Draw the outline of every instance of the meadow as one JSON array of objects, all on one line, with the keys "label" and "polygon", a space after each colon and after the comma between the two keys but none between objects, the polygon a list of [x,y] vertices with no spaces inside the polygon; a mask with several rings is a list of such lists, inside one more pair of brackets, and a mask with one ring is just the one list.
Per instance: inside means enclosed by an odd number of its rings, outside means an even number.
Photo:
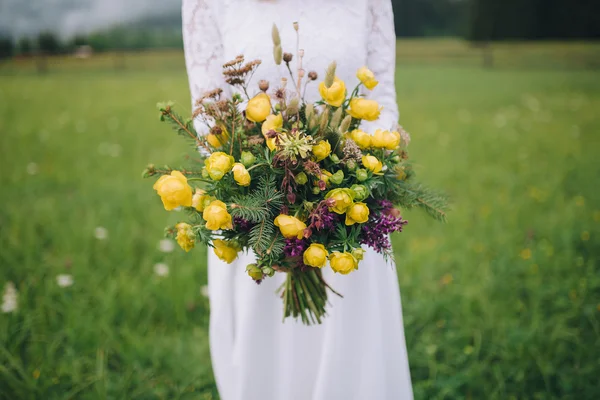
[{"label": "meadow", "polygon": [[[409,149],[421,180],[450,194],[453,209],[446,224],[440,224],[415,211],[404,211],[409,223],[394,241],[415,399],[600,399],[600,69],[600,43],[501,44],[495,50],[494,69],[482,69],[479,51],[457,41],[399,41],[398,48],[397,84],[401,123],[413,135]],[[205,248],[187,254],[162,239],[163,227],[178,220],[178,212],[166,213],[152,189],[152,181],[140,178],[146,163],[177,165],[190,148],[159,120],[155,103],[173,99],[182,113],[189,111],[189,97],[182,52],[126,54],[124,66],[114,54],[95,56],[88,60],[52,59],[46,74],[37,74],[33,60],[12,60],[0,65],[0,289],[4,293],[0,325],[0,399],[218,399],[210,364],[207,333],[209,306],[202,287],[206,285]]]}]

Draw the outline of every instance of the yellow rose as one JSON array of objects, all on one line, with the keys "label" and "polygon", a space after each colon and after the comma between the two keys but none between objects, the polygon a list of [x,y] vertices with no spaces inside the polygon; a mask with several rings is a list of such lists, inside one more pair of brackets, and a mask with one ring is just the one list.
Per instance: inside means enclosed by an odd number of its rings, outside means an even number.
[{"label": "yellow rose", "polygon": [[214,239],[213,244],[214,248],[213,249],[218,258],[225,262],[229,264],[233,262],[237,258],[239,250],[240,250],[238,246],[232,244],[224,240],[218,239]]},{"label": "yellow rose", "polygon": [[357,78],[370,90],[377,86],[378,82],[375,78],[375,77],[372,71],[370,70],[365,66],[362,66],[357,72]]},{"label": "yellow rose", "polygon": [[349,226],[359,222],[361,224],[368,221],[370,211],[366,204],[359,202],[360,203],[355,203],[349,207],[346,213],[345,224]]},{"label": "yellow rose", "polygon": [[375,100],[371,100],[362,98],[358,98],[354,97],[350,102],[348,112],[351,116],[355,118],[369,121],[373,121],[378,119],[380,114],[381,108]]},{"label": "yellow rose", "polygon": [[367,154],[362,157],[362,162],[363,166],[374,173],[378,173],[382,170],[383,166],[380,160],[379,160],[374,156]]},{"label": "yellow rose", "polygon": [[295,217],[283,214],[281,214],[275,218],[274,222],[275,226],[278,226],[283,236],[288,239],[295,238],[300,239],[303,237],[306,227],[305,223],[296,218]]},{"label": "yellow rose", "polygon": [[217,181],[222,179],[225,174],[229,172],[232,168],[235,161],[233,157],[223,152],[215,152],[210,155],[209,158],[205,160],[205,166],[210,178]]},{"label": "yellow rose", "polygon": [[359,148],[364,150],[370,148],[368,147],[371,147],[372,136],[367,133],[361,130],[357,129],[356,129],[351,132],[350,132],[349,136],[359,147]]},{"label": "yellow rose", "polygon": [[210,230],[232,229],[233,228],[231,215],[228,213],[226,205],[222,201],[216,200],[208,205],[204,210],[202,217],[206,222],[206,228]]},{"label": "yellow rose", "polygon": [[321,244],[313,243],[303,252],[303,260],[304,264],[317,268],[321,268],[325,266],[327,262],[327,258],[329,254],[325,247]]},{"label": "yellow rose", "polygon": [[263,135],[266,135],[269,131],[273,130],[279,132],[281,129],[283,125],[283,119],[281,114],[272,115],[274,114],[272,114],[267,116],[265,121],[263,123],[261,129]]},{"label": "yellow rose", "polygon": [[203,212],[205,207],[213,200],[214,200],[214,197],[208,195],[204,190],[200,189],[196,189],[196,191],[192,198],[192,207],[194,207],[197,211],[202,212]]},{"label": "yellow rose", "polygon": [[319,92],[321,96],[326,103],[332,106],[338,107],[341,106],[345,99],[346,93],[345,82],[339,79],[336,76],[333,83],[328,89],[323,81],[319,85]]},{"label": "yellow rose", "polygon": [[239,163],[235,163],[232,169],[234,178],[238,185],[243,186],[249,186],[251,181],[251,177],[249,173],[243,164]]},{"label": "yellow rose", "polygon": [[377,129],[374,134],[372,140],[372,146],[379,148],[384,148],[388,150],[395,150],[399,146],[401,138],[399,132],[392,132],[385,130]]},{"label": "yellow rose", "polygon": [[354,196],[354,192],[350,189],[346,188],[337,188],[329,191],[325,197],[327,199],[332,199],[335,201],[334,205],[329,209],[338,214],[344,214],[353,203]]},{"label": "yellow rose", "polygon": [[153,186],[162,200],[164,207],[167,211],[172,210],[180,206],[186,206],[188,207],[192,205],[192,189],[187,183],[187,179],[180,171],[172,171],[170,175],[164,175],[159,178]]},{"label": "yellow rose", "polygon": [[175,226],[177,230],[176,240],[182,249],[188,252],[194,247],[195,243],[195,236],[190,225],[186,223],[179,223]]},{"label": "yellow rose", "polygon": [[358,262],[354,256],[350,253],[333,252],[329,257],[331,267],[334,271],[345,275],[348,274],[357,268]]},{"label": "yellow rose", "polygon": [[328,157],[331,152],[331,146],[329,142],[325,140],[320,140],[317,144],[312,147],[313,154],[315,155],[316,159],[317,162],[322,160]]},{"label": "yellow rose", "polygon": [[209,133],[206,138],[210,145],[215,148],[218,148],[222,146],[228,141],[229,137],[229,135],[227,131],[224,126],[219,126],[220,130],[221,128],[221,133],[219,134]]},{"label": "yellow rose", "polygon": [[271,112],[271,104],[269,96],[266,93],[262,92],[249,100],[246,109],[246,118],[251,121],[256,122],[263,122]]}]

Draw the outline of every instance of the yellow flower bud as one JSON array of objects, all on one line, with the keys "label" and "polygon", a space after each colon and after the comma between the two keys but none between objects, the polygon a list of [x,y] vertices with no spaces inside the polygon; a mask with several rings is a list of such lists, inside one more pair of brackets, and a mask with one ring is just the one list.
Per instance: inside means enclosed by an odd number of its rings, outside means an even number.
[{"label": "yellow flower bud", "polygon": [[332,199],[335,201],[334,205],[329,209],[338,214],[344,214],[353,203],[354,193],[351,189],[347,188],[340,188],[329,191],[325,197],[327,199]]},{"label": "yellow flower bud", "polygon": [[351,116],[355,118],[369,121],[373,121],[378,119],[380,114],[381,108],[378,103],[374,100],[354,97],[350,102],[348,112]]},{"label": "yellow flower bud", "polygon": [[202,212],[203,212],[205,208],[211,201],[215,200],[215,198],[211,196],[208,195],[204,190],[200,189],[196,189],[196,191],[192,198],[192,207],[194,207],[197,211]]},{"label": "yellow flower bud", "polygon": [[325,247],[321,244],[313,243],[303,252],[303,261],[305,265],[307,265],[318,268],[321,268],[325,266],[327,262],[327,258],[329,254]]},{"label": "yellow flower bud", "polygon": [[178,223],[176,226],[177,231],[176,240],[180,247],[187,252],[188,252],[194,247],[195,243],[195,234],[193,233],[191,225],[184,223]]},{"label": "yellow flower bud", "polygon": [[296,174],[294,178],[296,183],[300,185],[304,185],[308,182],[308,178],[306,174],[307,173],[301,172],[297,174]]},{"label": "yellow flower bud", "polygon": [[[332,173],[328,171],[323,169],[322,171],[321,169],[321,175],[319,176],[319,180],[321,180],[325,182],[326,186],[329,186],[330,184],[330,178],[332,177]],[[315,184],[318,184],[318,182],[315,182]]]},{"label": "yellow flower bud", "polygon": [[187,184],[187,179],[180,171],[172,171],[170,175],[164,175],[159,178],[153,186],[153,189],[156,190],[162,201],[164,207],[167,211],[172,210],[180,206],[186,206],[188,207],[192,205],[192,188]]},{"label": "yellow flower bud", "polygon": [[266,135],[269,131],[273,130],[279,132],[281,129],[283,125],[283,118],[281,114],[272,114],[267,116],[265,121],[263,123],[261,129],[263,135]]},{"label": "yellow flower bud", "polygon": [[300,239],[303,237],[306,227],[305,223],[296,218],[295,217],[283,214],[281,214],[275,218],[274,222],[275,226],[279,227],[281,232],[284,237],[288,239],[295,238]]},{"label": "yellow flower bud", "polygon": [[346,90],[344,81],[340,80],[339,78],[335,77],[333,84],[329,87],[325,86],[325,82],[321,82],[319,85],[319,92],[324,101],[329,105],[337,107],[341,106],[345,99],[346,94]]},{"label": "yellow flower bud", "polygon": [[250,152],[246,151],[242,151],[240,159],[241,163],[246,167],[249,167],[255,163],[256,159],[256,157]]},{"label": "yellow flower bud", "polygon": [[345,224],[349,226],[357,223],[361,224],[368,221],[370,211],[366,204],[359,202],[360,203],[355,203],[348,208],[346,215]]},{"label": "yellow flower bud", "polygon": [[372,71],[370,70],[365,66],[362,66],[357,72],[357,78],[370,90],[377,86],[378,82],[375,78],[375,77]]},{"label": "yellow flower bud", "polygon": [[223,152],[215,152],[210,155],[205,161],[205,166],[210,178],[217,181],[222,179],[225,174],[229,172],[232,168],[235,161],[233,157]]},{"label": "yellow flower bud", "polygon": [[378,173],[382,170],[383,166],[380,160],[379,160],[374,156],[367,154],[362,157],[362,162],[363,166],[374,173]]},{"label": "yellow flower bud", "polygon": [[202,217],[206,222],[206,228],[210,230],[233,229],[232,219],[231,215],[228,213],[226,205],[222,201],[216,200],[208,205],[204,210]]},{"label": "yellow flower bud", "polygon": [[333,252],[329,257],[331,267],[334,271],[345,275],[348,274],[356,269],[358,265],[358,261],[356,259],[352,254],[348,253]]},{"label": "yellow flower bud", "polygon": [[256,122],[263,122],[271,112],[271,104],[269,96],[266,93],[262,92],[249,100],[246,109],[246,118],[251,121]]},{"label": "yellow flower bud", "polygon": [[210,145],[215,148],[219,148],[223,146],[229,139],[229,135],[227,131],[224,126],[219,126],[220,130],[221,133],[219,134],[214,133],[216,127],[211,130],[211,134],[210,132],[206,137],[207,140]]},{"label": "yellow flower bud", "polygon": [[401,138],[399,132],[392,132],[385,130],[377,129],[374,134],[371,142],[373,147],[382,148],[389,150],[395,150],[399,146]]},{"label": "yellow flower bud", "polygon": [[317,162],[322,160],[329,156],[331,152],[331,146],[329,142],[325,140],[320,140],[317,144],[312,147],[312,150]]},{"label": "yellow flower bud", "polygon": [[230,264],[236,259],[240,250],[238,246],[234,245],[230,242],[224,240],[218,239],[213,240],[214,252],[218,258],[227,263]]},{"label": "yellow flower bud", "polygon": [[240,163],[235,163],[232,169],[234,179],[238,185],[243,186],[249,186],[251,181],[251,177],[249,173],[244,165]]},{"label": "yellow flower bud", "polygon": [[367,133],[361,130],[357,129],[356,129],[351,132],[350,132],[349,136],[359,147],[359,148],[363,150],[367,149],[372,146],[371,145],[372,137]]},{"label": "yellow flower bud", "polygon": [[249,264],[246,268],[247,273],[253,280],[258,281],[264,278],[264,275],[261,269],[255,264]]},{"label": "yellow flower bud", "polygon": [[353,249],[351,254],[355,257],[358,262],[362,261],[366,252],[364,249],[360,248],[356,248],[354,249]]}]

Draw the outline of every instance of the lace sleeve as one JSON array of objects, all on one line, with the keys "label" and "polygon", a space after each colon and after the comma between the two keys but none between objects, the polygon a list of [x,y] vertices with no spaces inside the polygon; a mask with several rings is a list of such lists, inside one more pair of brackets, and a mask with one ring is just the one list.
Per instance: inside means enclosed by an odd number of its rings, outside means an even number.
[{"label": "lace sleeve", "polygon": [[367,65],[373,72],[379,81],[379,85],[366,96],[378,101],[383,107],[379,120],[369,124],[365,129],[372,130],[376,128],[393,129],[398,122],[399,117],[395,86],[396,50],[396,41],[393,12],[391,0],[369,0],[369,14],[367,32],[368,36]]},{"label": "lace sleeve", "polygon": [[222,76],[223,50],[221,35],[216,17],[215,0],[183,0],[182,7],[182,30],[184,46],[185,59],[188,76],[192,102],[192,107],[198,98],[208,91],[217,88],[227,89]]}]

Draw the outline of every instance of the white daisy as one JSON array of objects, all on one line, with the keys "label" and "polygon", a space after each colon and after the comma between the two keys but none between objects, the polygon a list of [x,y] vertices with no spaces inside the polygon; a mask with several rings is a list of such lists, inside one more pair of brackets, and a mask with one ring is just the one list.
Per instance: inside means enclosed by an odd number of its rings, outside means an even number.
[{"label": "white daisy", "polygon": [[103,240],[107,239],[108,235],[108,232],[106,228],[99,226],[100,227],[96,227],[94,233],[95,238],[99,240]]},{"label": "white daisy", "polygon": [[2,299],[2,303],[1,308],[3,313],[8,313],[15,312],[18,308],[18,293],[13,283],[14,282],[7,282],[5,285],[4,291]]},{"label": "white daisy", "polygon": [[57,283],[60,287],[69,287],[73,285],[74,281],[72,275],[66,274],[61,274],[56,277]]},{"label": "white daisy", "polygon": [[175,243],[170,239],[163,239],[159,241],[159,249],[161,252],[168,253],[172,252],[175,248]]},{"label": "white daisy", "polygon": [[154,265],[154,271],[157,276],[162,277],[167,277],[169,274],[169,266],[164,263],[158,263]]}]

